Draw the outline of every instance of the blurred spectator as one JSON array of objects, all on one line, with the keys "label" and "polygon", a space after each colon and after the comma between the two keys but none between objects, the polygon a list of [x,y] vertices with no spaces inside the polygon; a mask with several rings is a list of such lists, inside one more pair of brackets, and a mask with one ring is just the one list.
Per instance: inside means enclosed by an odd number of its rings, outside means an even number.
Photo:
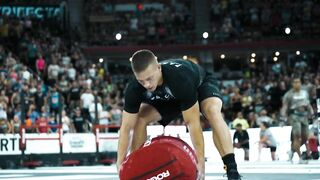
[{"label": "blurred spectator", "polygon": [[11,122],[12,131],[15,135],[16,134],[20,133],[20,129],[21,123],[19,117],[20,116],[14,115],[13,120]]},{"label": "blurred spectator", "polygon": [[52,133],[58,132],[57,131],[58,128],[57,127],[58,124],[55,119],[57,119],[53,116],[45,116],[49,118],[49,120],[48,124],[50,128]]},{"label": "blurred spectator", "polygon": [[41,117],[40,116],[36,122],[37,127],[36,130],[37,133],[47,133],[51,132],[51,130],[48,125],[49,125],[49,121],[48,117],[47,117],[42,114]]},{"label": "blurred spectator", "polygon": [[90,105],[94,103],[94,95],[92,93],[91,89],[87,88],[84,92],[83,94],[82,92],[80,99],[81,97],[82,116],[83,114],[84,118],[91,121],[90,116],[89,109]]},{"label": "blurred spectator", "polygon": [[58,86],[59,87],[59,91],[61,94],[66,105],[69,105],[69,102],[67,101],[69,90],[70,89],[68,80],[67,80],[65,75],[62,75],[59,81]]},{"label": "blurred spectator", "polygon": [[[97,103],[91,103],[89,107],[90,119],[91,117],[92,121],[99,120],[99,119],[100,118],[96,119],[96,113],[97,113],[97,117],[100,117],[101,115],[102,110],[103,112],[103,108],[101,102],[101,98],[99,97],[97,97]],[[96,111],[97,109],[97,112]]]},{"label": "blurred spectator", "polygon": [[80,88],[78,82],[74,81],[73,80],[72,85],[69,90],[67,101],[69,102],[69,107],[72,109],[76,107],[80,106],[80,100],[81,90],[81,86]]},{"label": "blurred spectator", "polygon": [[248,121],[250,128],[255,128],[259,127],[258,123],[257,122],[257,114],[254,112],[250,112],[248,116]]},{"label": "blurred spectator", "polygon": [[55,58],[54,57],[52,64],[49,64],[48,67],[48,71],[47,69],[48,75],[47,74],[49,81],[49,85],[54,86],[58,79],[58,78],[60,67],[57,63]]},{"label": "blurred spectator", "polygon": [[75,108],[75,113],[73,117],[72,116],[72,121],[74,125],[75,129],[77,133],[82,133],[84,132],[84,128],[85,120],[81,114],[81,111],[79,107]]},{"label": "blurred spectator", "polygon": [[309,159],[318,160],[319,158],[319,149],[318,151],[319,143],[319,138],[318,140],[319,133],[318,124],[317,120],[314,120],[313,125],[310,130],[310,132],[308,138],[308,142],[307,155]]},{"label": "blurred spectator", "polygon": [[9,99],[7,95],[6,96],[6,91],[5,90],[1,90],[0,95],[0,104],[1,104],[6,107],[7,107],[7,106],[9,103]]},{"label": "blurred spectator", "polygon": [[[33,125],[37,125],[35,124],[33,124],[32,120],[27,116],[24,122],[26,130],[26,133],[33,133],[34,131]],[[37,123],[37,122],[39,119],[35,122]]]},{"label": "blurred spectator", "polygon": [[247,132],[247,131],[242,129],[242,125],[240,123],[236,125],[236,130],[233,137],[233,146],[236,148],[241,148],[244,150],[245,156],[244,154],[244,159],[245,161],[249,161],[249,136]]},{"label": "blurred spectator", "polygon": [[[102,112],[101,110],[100,116],[99,120],[100,118],[99,124],[102,125],[106,126],[109,125],[109,124],[111,120],[111,116],[110,112],[103,110]],[[106,127],[101,129],[104,130],[101,132],[108,132],[108,127]]]},{"label": "blurred spectator", "polygon": [[68,79],[73,81],[77,79],[76,78],[77,73],[75,68],[74,68],[73,64],[69,64],[67,71],[67,75]]},{"label": "blurred spectator", "polygon": [[286,90],[286,89],[284,86],[283,88],[284,84],[283,82],[280,82],[280,86],[278,81],[274,81],[268,92],[269,92],[270,98],[270,102],[271,112],[278,111],[281,107],[282,103],[282,99],[281,97],[285,94]]},{"label": "blurred spectator", "polygon": [[259,126],[263,123],[261,122],[265,122],[271,125],[272,123],[273,125],[273,119],[267,115],[267,112],[264,108],[260,113],[260,115],[257,119],[257,125]]},{"label": "blurred spectator", "polygon": [[43,79],[44,75],[46,66],[46,62],[41,54],[40,55],[39,53],[38,58],[36,61],[36,66],[37,72]]},{"label": "blurred spectator", "polygon": [[259,149],[259,155],[258,160],[260,160],[260,157],[262,148],[270,148],[271,153],[271,157],[274,162],[276,159],[276,154],[277,144],[270,130],[269,129],[269,124],[265,122],[262,122],[260,126],[260,132]]},{"label": "blurred spectator", "polygon": [[65,110],[63,110],[61,116],[62,116],[61,120],[63,133],[70,133],[74,132],[74,128],[73,124],[71,120],[67,115]]},{"label": "blurred spectator", "polygon": [[0,103],[0,133],[10,133],[11,131],[11,126],[8,120],[7,115],[6,109],[4,109],[4,107],[2,103]]},{"label": "blurred spectator", "polygon": [[35,105],[37,112],[41,113],[42,112],[41,108],[45,105],[47,104],[47,97],[41,87],[41,85],[38,85],[37,88],[37,92],[34,96],[35,101]]},{"label": "blurred spectator", "polygon": [[229,96],[231,96],[231,104],[232,110],[233,112],[237,112],[242,111],[242,105],[241,101],[242,99],[242,95],[240,93],[240,89],[235,87],[234,89],[233,87],[233,93]]},{"label": "blurred spectator", "polygon": [[249,128],[249,126],[248,122],[243,116],[242,112],[238,112],[237,114],[237,118],[233,120],[232,124],[232,128],[233,128],[235,129],[237,124],[241,124],[242,125],[242,129],[245,130]]},{"label": "blurred spectator", "polygon": [[39,111],[38,113],[36,110],[36,108],[34,104],[31,104],[29,107],[29,109],[27,113],[27,115],[31,120],[33,125],[34,124],[35,124],[37,119],[40,117]]},{"label": "blurred spectator", "polygon": [[252,98],[249,94],[249,93],[248,89],[247,91],[245,91],[242,97],[241,102],[243,110],[245,116],[251,111],[253,110],[252,103],[253,99]]},{"label": "blurred spectator", "polygon": [[119,103],[119,104],[114,105],[110,111],[111,114],[111,118],[113,125],[119,125],[121,124],[122,108],[122,104]]},{"label": "blurred spectator", "polygon": [[53,113],[55,118],[58,115],[59,111],[59,109],[61,104],[60,100],[61,101],[60,93],[58,91],[56,86],[53,86],[50,93],[49,94],[49,99],[48,101],[50,109],[50,113]]},{"label": "blurred spectator", "polygon": [[265,93],[261,91],[261,88],[257,88],[255,94],[254,92],[253,102],[255,106],[255,110],[254,108],[255,113],[257,113],[261,111],[264,107],[265,97]]}]

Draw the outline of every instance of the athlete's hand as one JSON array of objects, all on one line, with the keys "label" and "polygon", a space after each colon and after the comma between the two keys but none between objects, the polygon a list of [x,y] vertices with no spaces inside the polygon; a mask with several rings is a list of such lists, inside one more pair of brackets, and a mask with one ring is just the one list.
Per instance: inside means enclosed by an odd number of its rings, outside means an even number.
[{"label": "athlete's hand", "polygon": [[205,163],[204,162],[202,163],[198,163],[197,166],[197,180],[204,180],[205,178]]}]

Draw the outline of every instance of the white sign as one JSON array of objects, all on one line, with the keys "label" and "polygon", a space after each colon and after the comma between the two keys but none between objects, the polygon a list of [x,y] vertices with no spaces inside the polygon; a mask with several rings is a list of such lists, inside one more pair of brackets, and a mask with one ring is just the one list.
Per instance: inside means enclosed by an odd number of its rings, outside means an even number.
[{"label": "white sign", "polygon": [[19,148],[19,144],[20,136],[19,134],[0,134],[0,155],[10,155],[21,154],[21,152]]},{"label": "white sign", "polygon": [[57,133],[48,134],[46,133],[34,133],[28,134],[29,133],[25,134],[26,140],[26,147],[25,154],[44,154],[59,153],[60,151],[59,139],[59,134]]},{"label": "white sign", "polygon": [[119,137],[118,133],[100,133],[99,136],[99,152],[104,152],[106,151],[111,152],[117,152],[118,144],[118,137]]},{"label": "white sign", "polygon": [[96,146],[95,135],[91,133],[84,133],[78,134],[72,133],[68,133],[63,135],[63,153],[89,153],[96,152]]},{"label": "white sign", "polygon": [[[286,126],[284,127],[274,127],[270,128],[270,132],[271,131],[277,143],[277,148],[276,153],[280,160],[284,161],[288,159],[287,153],[290,149],[291,140],[290,140],[291,126]],[[161,135],[165,132],[165,135],[169,135],[177,137],[179,137],[187,143],[192,147],[193,147],[191,139],[189,133],[182,133],[182,128],[179,132],[177,136],[177,128],[166,128],[164,131],[162,126],[148,126],[147,129],[148,136],[155,137]],[[221,159],[220,155],[215,146],[212,137],[212,132],[210,131],[203,132],[205,145],[205,155],[209,160],[216,161]],[[250,161],[258,161],[258,142],[260,138],[260,128],[252,128],[247,130],[249,136],[250,142],[250,152],[249,150]],[[271,161],[270,149],[264,148],[263,147],[260,158],[260,161]],[[237,161],[244,161],[244,153],[243,149],[234,149],[235,155]],[[231,137],[232,139],[234,134],[235,130],[230,130]],[[301,150],[304,148],[302,146]],[[297,157],[293,158],[296,159]]]}]

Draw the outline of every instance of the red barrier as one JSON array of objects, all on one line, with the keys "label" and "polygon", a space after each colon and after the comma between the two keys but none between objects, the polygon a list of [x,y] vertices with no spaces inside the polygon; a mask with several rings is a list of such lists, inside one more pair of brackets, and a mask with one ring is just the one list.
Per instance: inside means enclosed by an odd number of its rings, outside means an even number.
[{"label": "red barrier", "polygon": [[23,150],[26,148],[26,141],[29,140],[59,140],[60,147],[62,147],[62,136],[63,132],[62,129],[62,125],[60,124],[58,125],[49,125],[46,127],[53,128],[57,128],[58,130],[59,135],[58,138],[46,138],[48,137],[40,138],[27,138],[25,137],[26,131],[26,129],[32,129],[37,128],[40,126],[38,125],[21,125],[20,128],[20,134],[21,138],[20,143],[20,149]]}]

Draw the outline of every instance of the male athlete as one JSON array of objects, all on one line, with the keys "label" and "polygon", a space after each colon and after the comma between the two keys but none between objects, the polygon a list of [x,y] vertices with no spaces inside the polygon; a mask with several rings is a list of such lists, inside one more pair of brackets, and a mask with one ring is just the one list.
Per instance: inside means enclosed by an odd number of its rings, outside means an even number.
[{"label": "male athlete", "polygon": [[236,180],[241,179],[237,169],[237,165],[234,158],[233,147],[229,130],[221,114],[222,102],[219,90],[216,82],[214,78],[211,74],[206,72],[199,66],[190,61],[180,60],[170,60],[158,63],[157,58],[150,50],[138,50],[130,59],[132,69],[136,79],[130,82],[125,92],[125,104],[122,119],[119,138],[117,166],[119,170],[127,154],[130,145],[130,131],[133,130],[131,152],[135,151],[146,141],[147,137],[146,127],[149,123],[157,121],[164,126],[168,125],[172,119],[182,114],[183,119],[188,126],[191,138],[196,154],[198,161],[198,179],[204,179],[205,168],[204,149],[204,142],[202,130],[200,123],[200,111],[208,120],[213,130],[213,140],[221,156],[226,168],[227,174],[229,180]]},{"label": "male athlete", "polygon": [[284,118],[288,117],[288,121],[289,121],[292,127],[291,136],[292,143],[291,144],[291,149],[289,153],[289,159],[292,163],[293,153],[296,151],[300,159],[298,163],[303,164],[308,162],[301,158],[300,146],[306,143],[309,134],[308,123],[308,117],[310,117],[314,114],[313,109],[310,103],[309,98],[309,93],[305,90],[301,89],[301,81],[299,77],[294,77],[293,82],[293,88],[287,92],[284,96],[283,101],[283,106],[281,110],[281,114]]}]

